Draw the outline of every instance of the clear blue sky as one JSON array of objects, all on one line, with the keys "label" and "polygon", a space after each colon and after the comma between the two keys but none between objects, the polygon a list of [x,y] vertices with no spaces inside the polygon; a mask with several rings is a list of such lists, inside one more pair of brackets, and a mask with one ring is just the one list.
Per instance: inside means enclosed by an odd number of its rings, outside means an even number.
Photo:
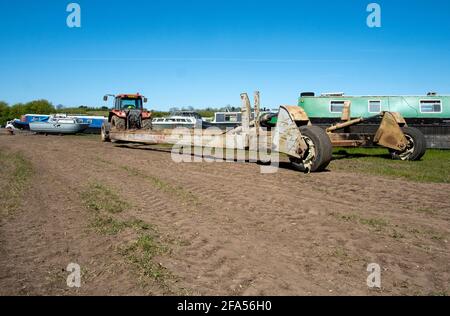
[{"label": "clear blue sky", "polygon": [[[12,103],[44,98],[56,104],[101,106],[104,93],[141,92],[149,97],[149,108],[166,109],[172,106],[189,106],[200,107],[239,104],[239,93],[260,90],[263,104],[274,107],[281,104],[295,104],[300,91],[330,92],[341,91],[351,94],[423,94],[430,90],[450,94],[450,0],[368,0],[316,1],[196,0],[128,0],[124,1],[90,0],[69,1],[55,0],[0,0],[0,99]],[[66,26],[66,5],[71,2],[79,2],[82,10],[82,28],[72,30]],[[378,2],[382,8],[382,28],[372,30],[366,26],[366,5],[371,2]]]}]

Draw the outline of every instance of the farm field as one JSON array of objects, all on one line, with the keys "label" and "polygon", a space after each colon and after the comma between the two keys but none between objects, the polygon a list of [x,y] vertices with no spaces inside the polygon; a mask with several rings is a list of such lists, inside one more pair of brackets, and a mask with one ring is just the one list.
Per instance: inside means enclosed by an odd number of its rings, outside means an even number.
[{"label": "farm field", "polygon": [[[174,163],[167,151],[100,142],[99,136],[41,136],[25,134],[13,136],[0,135],[0,295],[348,295],[450,295],[450,151],[429,151],[421,162],[401,162],[389,160],[385,149],[336,149],[328,172],[303,174],[290,169],[285,162],[276,174],[260,174],[260,165],[249,163]],[[82,287],[68,288],[66,266],[72,262],[81,265]],[[381,266],[381,289],[369,289],[366,282],[370,262]]]}]

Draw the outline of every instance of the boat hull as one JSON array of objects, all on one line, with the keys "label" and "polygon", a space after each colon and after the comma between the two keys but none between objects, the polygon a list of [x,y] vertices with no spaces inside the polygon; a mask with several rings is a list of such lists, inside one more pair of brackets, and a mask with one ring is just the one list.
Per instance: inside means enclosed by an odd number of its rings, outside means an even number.
[{"label": "boat hull", "polygon": [[76,123],[72,124],[64,123],[60,123],[38,122],[29,123],[30,131],[37,133],[54,134],[72,134],[81,133],[85,131],[85,130],[89,128],[89,124],[85,123]]}]

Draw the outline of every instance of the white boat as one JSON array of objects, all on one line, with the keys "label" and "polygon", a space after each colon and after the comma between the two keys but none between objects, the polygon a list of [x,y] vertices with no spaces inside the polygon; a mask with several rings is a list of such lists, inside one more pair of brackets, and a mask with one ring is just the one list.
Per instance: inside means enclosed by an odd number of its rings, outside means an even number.
[{"label": "white boat", "polygon": [[191,129],[196,128],[205,128],[209,126],[208,122],[205,122],[202,118],[197,112],[189,111],[177,111],[172,113],[169,117],[155,118],[152,121],[153,129],[162,129],[187,128]]},{"label": "white boat", "polygon": [[196,119],[193,117],[173,116],[169,116],[171,117],[155,118],[152,121],[153,129],[171,129],[184,127],[185,128],[194,128],[198,127],[200,122]]},{"label": "white boat", "polygon": [[75,117],[64,116],[60,115],[53,115],[55,116],[50,116],[48,120],[44,122],[30,122],[29,124],[31,132],[50,134],[72,134],[81,133],[89,127],[90,123],[83,123],[83,120]]}]

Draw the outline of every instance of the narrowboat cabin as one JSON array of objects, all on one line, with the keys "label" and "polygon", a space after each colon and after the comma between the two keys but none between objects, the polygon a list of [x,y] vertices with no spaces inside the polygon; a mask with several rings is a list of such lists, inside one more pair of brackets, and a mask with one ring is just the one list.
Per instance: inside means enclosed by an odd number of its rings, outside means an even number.
[{"label": "narrowboat cabin", "polygon": [[212,126],[217,127],[221,129],[234,128],[240,125],[241,125],[242,120],[242,116],[241,112],[217,112],[215,113],[214,114],[214,119],[211,123]]},{"label": "narrowboat cabin", "polygon": [[[313,124],[321,126],[329,126],[340,121],[345,101],[351,101],[351,117],[372,117],[383,111],[400,112],[405,119],[408,125],[420,129],[424,134],[427,140],[427,147],[431,148],[450,149],[450,96],[439,95],[436,93],[429,93],[423,96],[348,96],[343,93],[328,93],[317,96],[313,93],[307,92],[303,92],[299,98],[298,105],[304,108],[310,119]],[[354,126],[352,132],[363,133],[370,133],[374,132],[378,125],[368,123],[357,126]]]}]

